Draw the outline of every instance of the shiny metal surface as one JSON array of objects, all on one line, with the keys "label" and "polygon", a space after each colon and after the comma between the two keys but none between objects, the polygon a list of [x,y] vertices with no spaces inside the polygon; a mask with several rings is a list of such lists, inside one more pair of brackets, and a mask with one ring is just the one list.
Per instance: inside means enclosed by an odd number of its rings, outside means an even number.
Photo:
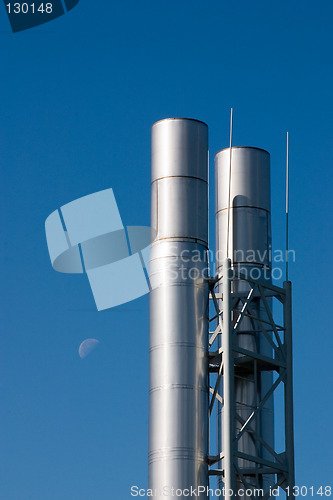
[{"label": "shiny metal surface", "polygon": [[[208,236],[208,128],[202,122],[184,119],[168,119],[156,123],[152,129],[152,227],[155,238],[152,243],[149,274],[152,290],[150,294],[150,381],[149,410],[149,486],[153,492],[195,488],[208,485],[208,363],[208,284],[203,278],[208,276],[207,256]],[[205,494],[197,498],[207,498]]]},{"label": "shiny metal surface", "polygon": [[[268,152],[262,149],[249,147],[232,147],[232,167],[231,194],[232,206],[249,206],[264,209],[270,212],[271,208],[270,197],[270,156]],[[228,148],[216,153],[215,160],[222,170],[216,171],[217,181],[215,185],[216,193],[216,205],[217,211],[224,209],[228,207],[229,180],[229,167],[230,149]],[[218,174],[221,174],[226,182],[219,182]],[[227,174],[227,178],[223,177]]]},{"label": "shiny metal surface", "polygon": [[179,118],[170,118],[155,123],[152,128],[152,180],[174,176],[197,177],[207,183],[208,133],[208,128],[206,124],[198,120]]},{"label": "shiny metal surface", "polygon": [[[270,156],[266,151],[255,148],[232,148],[231,182],[229,183],[230,149],[223,150],[215,155],[216,223],[216,248],[217,272],[222,273],[224,259],[231,258],[232,268],[236,268],[249,277],[257,278],[271,282],[271,233],[270,210]],[[260,372],[257,377],[236,371],[234,388],[236,417],[235,422],[236,434],[272,384],[272,373]],[[252,320],[245,318],[237,335],[237,345],[255,352],[272,355],[269,342],[256,332]],[[274,427],[273,402],[272,397],[264,407],[260,421],[252,421],[252,429],[272,447],[274,442]],[[245,432],[239,440],[238,450],[244,453],[270,459],[269,453],[250,432]],[[250,284],[235,278],[232,283],[232,293],[242,293],[246,298]],[[260,299],[254,299],[251,306],[253,315],[264,319],[268,316]],[[259,484],[255,476],[246,476],[247,483],[267,489],[271,481],[264,476],[259,478]],[[224,440],[222,431],[223,423],[223,410],[220,406],[218,416],[220,436],[220,445],[223,450]],[[252,464],[245,460],[238,459],[238,467],[248,467]],[[228,218],[229,185],[230,185],[230,201],[229,224]],[[229,236],[229,240],[227,256],[227,240]],[[243,487],[239,482],[238,487]]]},{"label": "shiny metal surface", "polygon": [[[179,177],[172,177],[160,178],[152,183],[152,227],[156,232],[157,239],[174,238],[179,239],[186,235],[187,240],[195,241],[200,240],[203,245],[207,245],[208,236],[207,231],[207,208],[205,205],[207,201],[207,182],[200,179],[185,176]],[[181,213],[181,217],[177,216]]]},{"label": "shiny metal surface", "polygon": [[[230,185],[230,210],[229,241],[229,255],[233,264],[242,262],[258,264],[264,266],[270,266],[271,231],[270,220],[270,154],[262,149],[240,147],[242,148],[232,148],[232,171]],[[225,149],[215,155],[216,224],[217,272],[221,266],[226,255],[228,219],[229,182],[230,149]]]}]

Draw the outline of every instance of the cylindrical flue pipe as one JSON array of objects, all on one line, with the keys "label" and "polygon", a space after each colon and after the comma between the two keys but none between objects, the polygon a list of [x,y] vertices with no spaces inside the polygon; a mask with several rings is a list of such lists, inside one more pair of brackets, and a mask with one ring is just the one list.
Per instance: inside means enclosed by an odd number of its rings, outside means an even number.
[{"label": "cylindrical flue pipe", "polygon": [[[208,486],[208,404],[209,400],[208,385],[208,271],[207,260],[208,236],[208,126],[202,122],[190,119],[173,118],[160,121],[154,124],[152,130],[152,242],[149,274],[151,287],[150,300],[150,369],[149,452],[149,486],[154,492],[184,490]],[[207,498],[205,493],[197,498]]]},{"label": "cylindrical flue pipe", "polygon": [[[230,257],[232,269],[237,269],[249,278],[271,281],[271,232],[270,209],[270,154],[262,149],[246,147],[233,147],[230,154],[230,148],[220,151],[215,157],[216,221],[216,255],[217,273],[221,275],[224,260]],[[248,374],[235,368],[234,395],[236,419],[234,427],[236,434],[257,406],[272,384],[272,373],[256,371]],[[254,419],[248,431],[243,434],[238,443],[238,451],[245,454],[270,459],[271,455],[261,443],[260,438],[273,448],[274,437],[273,399],[270,398],[261,412],[260,418]],[[271,347],[267,339],[258,330],[258,325],[248,318],[244,318],[238,331],[236,343],[239,347],[262,354],[271,355]],[[245,478],[248,484],[265,489],[269,486],[270,480],[257,472],[255,467],[249,461],[239,459],[237,463],[240,469],[246,470]],[[250,286],[245,280],[234,279],[232,283],[232,292],[246,299]],[[258,297],[251,302],[252,315],[264,319],[268,317],[261,299]],[[223,409],[220,404],[218,422],[220,446],[223,450]],[[238,481],[238,487],[243,486]]]}]

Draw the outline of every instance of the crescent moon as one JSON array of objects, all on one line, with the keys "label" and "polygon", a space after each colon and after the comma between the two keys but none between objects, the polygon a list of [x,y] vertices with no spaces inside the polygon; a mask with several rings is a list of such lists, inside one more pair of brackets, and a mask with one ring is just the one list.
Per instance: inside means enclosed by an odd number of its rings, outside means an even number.
[{"label": "crescent moon", "polygon": [[90,339],[85,339],[80,345],[78,351],[80,358],[82,359],[86,357],[96,348],[99,343],[99,341],[100,340],[88,338]]}]

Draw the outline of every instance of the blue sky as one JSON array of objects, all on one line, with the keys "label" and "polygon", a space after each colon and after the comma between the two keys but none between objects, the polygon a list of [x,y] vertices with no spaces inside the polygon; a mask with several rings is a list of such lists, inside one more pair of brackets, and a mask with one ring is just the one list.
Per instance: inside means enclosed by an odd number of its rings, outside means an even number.
[{"label": "blue sky", "polygon": [[[3,319],[0,356],[1,411],[0,416],[0,500],[101,500],[129,498],[132,483],[147,487],[148,380],[148,300],[147,296],[111,310],[97,313],[86,276],[62,275],[51,270],[43,226],[47,215],[62,205],[83,196],[112,186],[125,225],[148,225],[150,217],[150,128],[154,122],[165,117],[182,116],[197,118],[209,124],[211,181],[214,154],[228,144],[230,106],[234,107],[234,145],[250,145],[264,148],[271,152],[273,229],[273,248],[284,248],[285,133],[290,131],[290,245],[296,252],[296,262],[289,268],[294,290],[294,368],[296,475],[297,485],[332,485],[332,438],[329,428],[333,408],[331,358],[333,343],[330,328],[332,223],[333,105],[332,28],[333,6],[330,1],[242,0],[231,2],[213,0],[99,1],[82,0],[71,12],[43,26],[12,35],[4,6],[0,6],[0,89],[0,138]],[[101,344],[85,359],[79,359],[78,348],[83,339],[96,337]],[[211,244],[214,245],[213,186],[211,182]]]}]

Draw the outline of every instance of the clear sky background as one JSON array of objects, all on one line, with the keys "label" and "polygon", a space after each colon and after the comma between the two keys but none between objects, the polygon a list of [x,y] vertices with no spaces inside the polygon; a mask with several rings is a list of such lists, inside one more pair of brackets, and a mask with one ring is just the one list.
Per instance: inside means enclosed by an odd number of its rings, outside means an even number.
[{"label": "clear sky background", "polygon": [[[182,116],[200,119],[209,124],[211,181],[214,153],[228,145],[230,107],[234,107],[234,145],[250,145],[264,148],[271,152],[273,229],[273,248],[284,249],[285,134],[289,129],[291,154],[290,247],[296,250],[296,262],[289,268],[294,290],[294,370],[296,476],[297,485],[332,485],[332,319],[332,275],[333,57],[332,1],[266,0],[196,0],[82,1],[70,13],[38,28],[12,35],[4,6],[0,4],[0,129],[2,268],[2,320],[0,362],[0,500],[129,500],[131,484],[147,488],[148,391],[148,296],[107,311],[97,313],[86,276],[58,274],[51,268],[43,228],[46,217],[61,205],[83,196],[112,186],[125,225],[150,225],[150,128],[154,122],[165,117]],[[82,361],[77,353],[80,343],[91,336],[101,341],[97,349]],[[212,246],[214,241],[213,186],[212,182],[210,228]]]}]

